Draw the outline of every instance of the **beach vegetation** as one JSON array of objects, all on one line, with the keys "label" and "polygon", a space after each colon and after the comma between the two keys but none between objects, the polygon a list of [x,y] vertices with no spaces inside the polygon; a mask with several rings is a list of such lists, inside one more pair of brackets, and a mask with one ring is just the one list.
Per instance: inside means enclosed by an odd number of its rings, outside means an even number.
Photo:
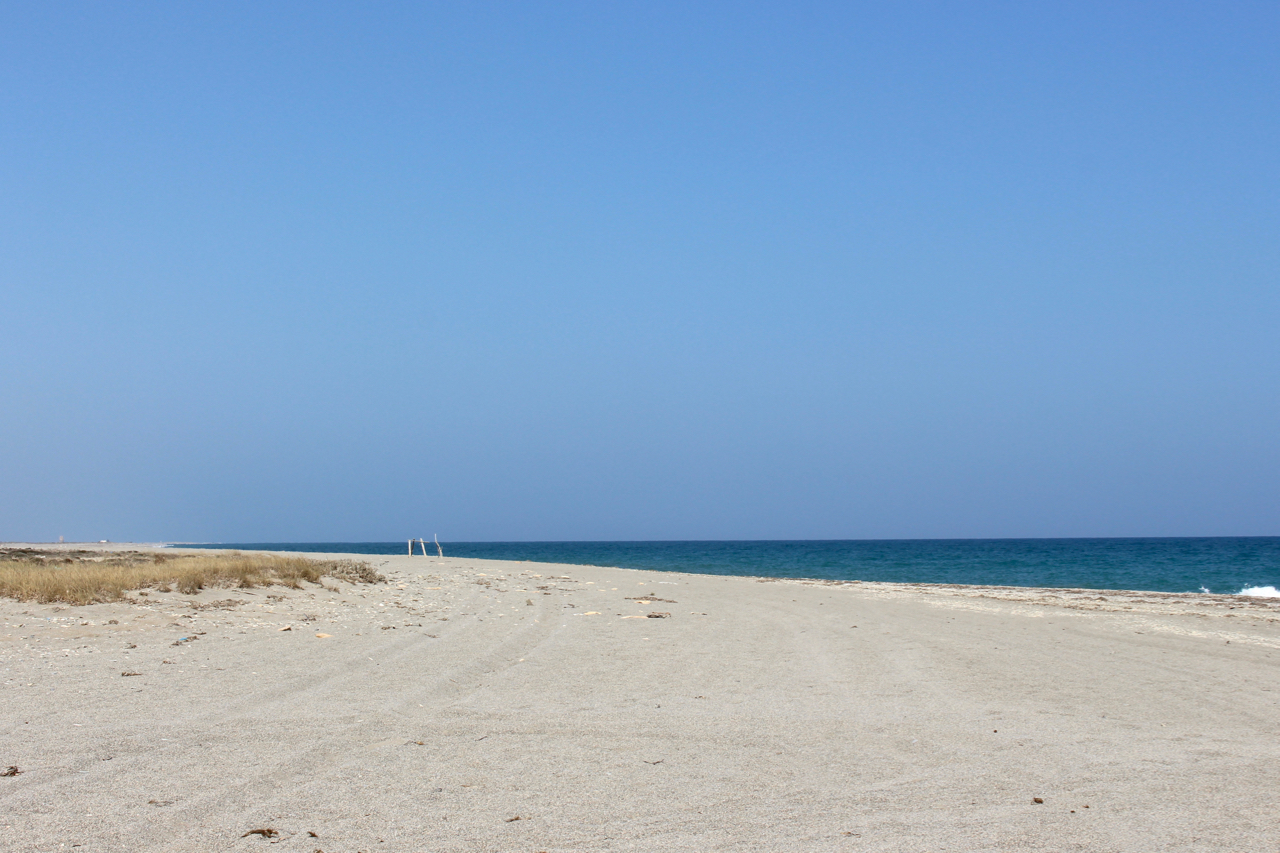
[{"label": "beach vegetation", "polygon": [[34,549],[0,549],[0,596],[40,603],[88,604],[123,600],[131,591],[145,596],[149,591],[194,594],[205,588],[277,586],[299,589],[303,583],[322,584],[322,578],[329,577],[355,583],[378,583],[386,580],[366,563],[344,560],[323,560],[292,556],[230,552],[202,554],[153,552],[45,551]]}]

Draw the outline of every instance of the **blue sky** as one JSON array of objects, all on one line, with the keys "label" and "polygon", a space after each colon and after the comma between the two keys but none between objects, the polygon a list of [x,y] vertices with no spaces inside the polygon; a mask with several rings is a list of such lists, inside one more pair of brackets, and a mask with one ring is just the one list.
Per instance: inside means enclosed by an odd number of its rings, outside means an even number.
[{"label": "blue sky", "polygon": [[0,18],[0,539],[247,541],[391,540],[439,532],[442,540],[1277,535],[1280,530],[1280,12],[1273,3],[646,4],[4,4]]}]

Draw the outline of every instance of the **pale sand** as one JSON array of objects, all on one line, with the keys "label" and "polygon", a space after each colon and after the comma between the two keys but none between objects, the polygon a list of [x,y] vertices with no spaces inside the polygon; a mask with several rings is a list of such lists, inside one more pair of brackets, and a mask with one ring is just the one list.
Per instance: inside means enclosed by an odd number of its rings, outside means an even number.
[{"label": "pale sand", "polygon": [[[22,774],[0,779],[0,850],[227,851],[263,849],[271,842],[246,830],[275,828],[281,849],[343,851],[779,850],[832,851],[1090,850],[1266,851],[1280,849],[1280,602],[1256,599],[773,581],[527,563],[354,555],[379,567],[393,582],[375,587],[338,584],[340,591],[224,590],[150,596],[148,603],[65,608],[0,601],[0,766],[17,765]],[[644,594],[672,601],[637,603]]]}]

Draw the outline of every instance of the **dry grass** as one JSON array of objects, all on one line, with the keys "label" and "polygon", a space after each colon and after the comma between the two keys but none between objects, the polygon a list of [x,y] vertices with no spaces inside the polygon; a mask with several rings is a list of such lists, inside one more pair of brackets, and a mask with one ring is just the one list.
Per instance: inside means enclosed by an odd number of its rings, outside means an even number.
[{"label": "dry grass", "polygon": [[354,582],[376,583],[386,580],[366,564],[347,561],[324,561],[295,557],[238,553],[187,555],[144,552],[42,551],[26,549],[0,550],[0,596],[42,603],[84,604],[122,600],[126,592],[143,590],[172,591],[194,594],[206,587],[249,587],[277,585],[298,589],[304,581],[319,584],[323,575]]}]

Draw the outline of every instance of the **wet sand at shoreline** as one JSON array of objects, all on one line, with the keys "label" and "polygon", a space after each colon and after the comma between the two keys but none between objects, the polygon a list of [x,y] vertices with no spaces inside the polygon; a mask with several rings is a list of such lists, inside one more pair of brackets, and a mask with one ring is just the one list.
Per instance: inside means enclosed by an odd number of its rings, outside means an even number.
[{"label": "wet sand at shoreline", "polygon": [[195,596],[153,593],[130,602],[71,607],[0,600],[0,770],[17,766],[19,774],[0,778],[0,850],[252,850],[274,844],[308,853],[348,851],[767,850],[1262,850],[1280,847],[1274,792],[1280,789],[1280,600],[1241,597],[775,580],[455,558],[337,555],[371,562],[390,583],[203,591]]}]

